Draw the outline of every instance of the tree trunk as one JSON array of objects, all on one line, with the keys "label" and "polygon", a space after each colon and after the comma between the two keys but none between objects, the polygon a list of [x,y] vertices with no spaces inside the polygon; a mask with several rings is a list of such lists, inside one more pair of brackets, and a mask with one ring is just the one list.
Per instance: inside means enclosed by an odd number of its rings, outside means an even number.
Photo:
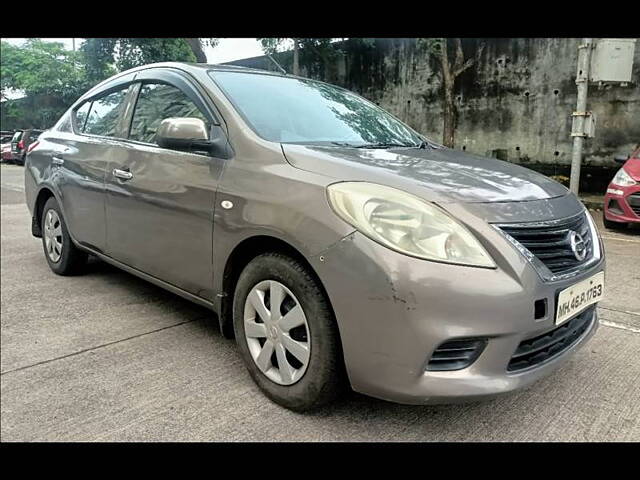
[{"label": "tree trunk", "polygon": [[190,47],[196,58],[197,63],[207,63],[207,58],[202,47],[202,45],[199,38],[186,38],[184,39]]},{"label": "tree trunk", "polygon": [[455,142],[454,135],[455,137],[455,129],[456,113],[454,99],[453,85],[445,85],[444,105],[443,114],[444,112],[443,125],[443,144],[450,148],[454,148]]},{"label": "tree trunk", "polygon": [[293,40],[294,44],[293,55],[293,75],[299,75],[299,45],[298,41],[295,37]]},{"label": "tree trunk", "polygon": [[443,144],[450,148],[454,148],[455,122],[454,86],[455,80],[455,75],[448,57],[448,39],[443,39],[441,58],[442,67],[443,89]]}]

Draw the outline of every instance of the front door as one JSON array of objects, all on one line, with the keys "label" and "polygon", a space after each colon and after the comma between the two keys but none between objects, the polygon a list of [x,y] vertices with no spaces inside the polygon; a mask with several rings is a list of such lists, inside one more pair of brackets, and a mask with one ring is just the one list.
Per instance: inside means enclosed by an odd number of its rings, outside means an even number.
[{"label": "front door", "polygon": [[176,82],[177,86],[166,81],[147,80],[140,84],[138,96],[132,116],[128,145],[121,158],[112,159],[106,175],[107,254],[118,261],[205,299],[213,300],[212,242],[215,196],[224,161],[204,154],[160,148],[155,141],[155,133],[162,119],[173,117],[195,117],[203,119],[208,125],[212,125],[211,111],[204,108],[200,98],[183,83]]}]

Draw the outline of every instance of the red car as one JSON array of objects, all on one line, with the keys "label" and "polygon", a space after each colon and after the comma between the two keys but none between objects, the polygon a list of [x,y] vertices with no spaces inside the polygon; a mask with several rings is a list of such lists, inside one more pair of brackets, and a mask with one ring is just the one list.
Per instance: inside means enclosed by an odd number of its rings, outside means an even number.
[{"label": "red car", "polygon": [[622,168],[618,171],[608,186],[604,201],[604,205],[603,218],[605,227],[613,229],[624,227],[628,224],[633,223],[640,223],[640,147],[639,145],[629,158],[621,157],[616,157],[615,160],[623,164]]},{"label": "red car", "polygon": [[11,145],[10,141],[9,143],[2,143],[0,147],[0,161],[4,162],[8,162],[12,160]]}]

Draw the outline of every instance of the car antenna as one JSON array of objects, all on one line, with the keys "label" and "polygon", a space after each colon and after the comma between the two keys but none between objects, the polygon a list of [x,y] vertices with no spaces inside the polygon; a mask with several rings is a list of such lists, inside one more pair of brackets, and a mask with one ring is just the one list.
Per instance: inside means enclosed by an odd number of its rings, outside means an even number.
[{"label": "car antenna", "polygon": [[267,53],[268,58],[274,63],[283,74],[287,75],[287,73],[285,69],[273,58],[271,54]]}]

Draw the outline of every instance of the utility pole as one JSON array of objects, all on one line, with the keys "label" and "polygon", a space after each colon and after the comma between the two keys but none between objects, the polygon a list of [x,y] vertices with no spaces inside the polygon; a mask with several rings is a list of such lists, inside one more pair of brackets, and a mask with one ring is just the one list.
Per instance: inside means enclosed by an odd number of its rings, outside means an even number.
[{"label": "utility pole", "polygon": [[587,98],[589,78],[590,61],[593,42],[592,38],[584,38],[581,45],[578,48],[578,62],[576,79],[577,91],[577,105],[576,110],[573,114],[573,124],[572,128],[573,144],[570,180],[570,189],[574,194],[578,195],[579,191],[580,173],[582,157],[583,142],[586,135],[585,130],[585,118],[591,114],[587,110]]},{"label": "utility pole", "polygon": [[76,51],[76,45],[75,38],[72,38],[72,49],[74,53],[73,60],[72,59],[73,68],[75,69],[77,68],[76,63],[75,53]]}]

